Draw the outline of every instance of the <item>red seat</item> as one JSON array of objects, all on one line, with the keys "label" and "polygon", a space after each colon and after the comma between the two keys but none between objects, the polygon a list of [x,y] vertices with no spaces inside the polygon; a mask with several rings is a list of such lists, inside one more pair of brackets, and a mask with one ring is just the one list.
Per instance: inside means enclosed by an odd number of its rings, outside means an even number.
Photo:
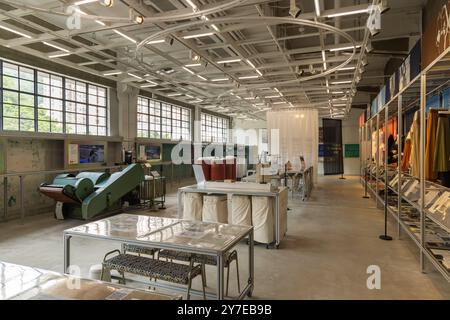
[{"label": "red seat", "polygon": [[211,180],[214,181],[220,181],[225,180],[226,176],[226,164],[221,161],[214,161],[211,166]]}]

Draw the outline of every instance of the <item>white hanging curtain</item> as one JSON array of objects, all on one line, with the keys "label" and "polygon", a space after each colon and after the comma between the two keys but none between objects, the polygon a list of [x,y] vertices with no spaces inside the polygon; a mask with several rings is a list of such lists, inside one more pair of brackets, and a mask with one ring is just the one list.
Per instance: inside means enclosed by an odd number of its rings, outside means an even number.
[{"label": "white hanging curtain", "polygon": [[[314,169],[314,183],[317,182],[319,136],[319,117],[318,110],[306,109],[297,109],[294,111],[272,111],[267,113],[267,121],[269,141],[270,144],[269,151],[273,156],[278,156],[282,164],[290,161],[296,170],[301,169],[300,157],[304,157],[307,169],[312,166]],[[279,141],[278,148],[276,141]]]}]

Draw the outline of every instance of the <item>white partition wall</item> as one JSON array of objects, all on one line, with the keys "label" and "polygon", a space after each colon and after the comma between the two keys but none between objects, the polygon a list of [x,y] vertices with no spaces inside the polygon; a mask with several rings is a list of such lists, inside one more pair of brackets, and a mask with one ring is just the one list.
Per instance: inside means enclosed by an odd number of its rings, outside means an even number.
[{"label": "white partition wall", "polygon": [[270,144],[269,151],[272,155],[279,155],[281,164],[291,161],[296,169],[300,169],[300,156],[305,157],[306,167],[314,166],[314,181],[317,181],[319,130],[319,117],[318,110],[304,109],[295,109],[297,110],[277,111],[267,112],[267,123],[269,140]]}]

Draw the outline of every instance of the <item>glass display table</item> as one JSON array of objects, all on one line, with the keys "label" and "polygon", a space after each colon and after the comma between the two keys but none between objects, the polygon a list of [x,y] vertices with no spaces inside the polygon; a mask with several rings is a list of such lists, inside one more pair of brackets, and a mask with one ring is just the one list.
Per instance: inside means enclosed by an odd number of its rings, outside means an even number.
[{"label": "glass display table", "polygon": [[[213,256],[217,262],[217,290],[216,294],[207,293],[207,297],[211,298],[224,299],[224,262],[225,254],[247,237],[249,245],[248,255],[249,261],[249,276],[247,285],[237,298],[242,299],[247,295],[251,296],[254,285],[254,254],[253,227],[201,222],[159,217],[127,214],[122,214],[100,220],[69,229],[64,231],[64,272],[67,273],[70,263],[70,241],[72,237],[87,238],[118,242],[122,244],[128,244],[151,248],[173,250],[183,252]],[[150,282],[152,286],[165,288],[181,292],[186,289],[176,285],[159,282]],[[192,290],[193,294],[202,295],[202,291]]]}]

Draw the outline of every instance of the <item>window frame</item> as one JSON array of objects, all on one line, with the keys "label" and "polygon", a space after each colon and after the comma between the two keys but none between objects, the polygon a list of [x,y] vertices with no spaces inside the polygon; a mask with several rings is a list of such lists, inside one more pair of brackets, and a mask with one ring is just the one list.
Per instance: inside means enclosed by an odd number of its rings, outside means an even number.
[{"label": "window frame", "polygon": [[[25,132],[29,134],[51,134],[77,136],[83,136],[110,137],[110,88],[99,84],[53,72],[43,69],[16,62],[11,60],[0,58],[0,132]],[[21,122],[20,107],[18,117],[18,130],[9,129],[5,129],[4,124],[4,91],[14,91],[4,87],[4,64],[11,64],[17,67],[18,71],[18,80],[20,77],[20,68],[29,69],[33,71],[33,84],[34,92],[25,94],[31,94],[34,99],[34,105],[32,106],[34,110],[34,130],[30,131],[21,130],[20,126]],[[76,100],[76,92],[67,86],[68,81],[73,81],[75,84],[75,90],[78,83],[82,84],[86,89],[84,101],[78,102],[68,99],[67,95],[68,91],[74,91]],[[75,110],[75,123],[68,121],[67,113],[74,113],[68,110],[68,105],[75,102],[86,106],[84,114]],[[68,131],[68,125],[73,125],[76,127],[83,124],[79,122],[77,118],[78,114],[86,117],[85,121],[86,131],[82,133]],[[52,86],[52,77],[59,78],[62,86],[57,88],[61,90],[60,98],[52,95],[52,88],[57,86]],[[96,91],[97,103],[95,104],[90,103],[89,96],[89,87],[94,87]],[[95,107],[97,112],[95,125],[91,124],[89,119],[90,115],[89,106]],[[39,118],[39,110],[48,110],[48,115],[47,119]],[[53,100],[59,100],[61,104],[61,110],[52,107]],[[40,123],[48,122],[48,130],[43,130],[38,127]],[[53,120],[52,116],[56,117],[56,112],[61,112],[62,121]],[[60,124],[63,129],[54,131],[52,129],[52,124]],[[40,81],[39,75],[48,76],[48,84],[44,81]],[[96,127],[96,134],[90,134],[89,126]],[[43,108],[41,103],[44,99],[48,100],[49,105]],[[25,92],[20,91],[20,79],[19,81],[18,95],[20,100],[20,94]],[[104,92],[104,96],[99,99],[99,92]],[[97,116],[100,109],[102,116]],[[47,91],[42,90],[40,87],[45,87]],[[99,104],[102,100],[103,105]],[[52,114],[54,110],[55,115]]]},{"label": "window frame", "polygon": [[201,126],[201,141],[205,143],[228,143],[230,140],[229,134],[230,124],[230,120],[229,118],[216,115],[202,111],[200,116]]},{"label": "window frame", "polygon": [[[192,109],[190,108],[181,106],[147,97],[139,94],[137,105],[137,138],[142,139],[148,139],[172,141],[179,141],[181,137],[181,141],[192,141]],[[175,119],[173,114],[179,114],[179,118]],[[178,138],[174,136],[176,134],[182,134]],[[142,106],[145,106],[146,110],[142,110]],[[141,121],[147,117],[147,121]],[[157,127],[159,132],[154,131]],[[145,104],[141,102],[145,100]],[[140,124],[146,124],[146,126]]]}]

